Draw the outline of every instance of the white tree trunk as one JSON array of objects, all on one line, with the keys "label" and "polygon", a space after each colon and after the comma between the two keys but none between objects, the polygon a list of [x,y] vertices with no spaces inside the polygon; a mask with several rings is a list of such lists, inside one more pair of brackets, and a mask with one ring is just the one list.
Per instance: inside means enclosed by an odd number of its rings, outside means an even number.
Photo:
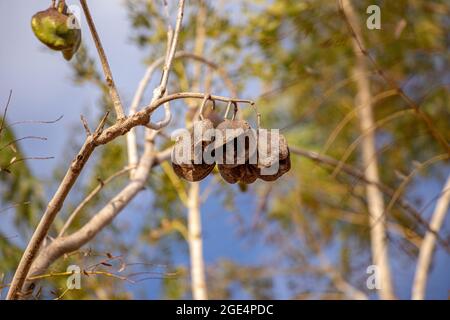
[{"label": "white tree trunk", "polygon": [[430,226],[431,231],[427,232],[420,248],[414,281],[412,289],[412,299],[417,300],[421,300],[425,298],[425,294],[429,268],[431,263],[436,242],[436,235],[439,231],[445,219],[445,217],[448,211],[450,199],[450,175],[449,175],[438,200],[433,214],[431,219]]},{"label": "white tree trunk", "polygon": [[[353,28],[357,39],[353,39],[353,45],[356,61],[354,72],[358,91],[357,98],[358,113],[361,131],[364,135],[362,140],[361,147],[363,165],[365,169],[365,176],[367,180],[379,183],[380,181],[378,170],[378,164],[375,145],[374,122],[372,110],[371,99],[372,98],[366,63],[366,59],[357,42],[359,40],[362,46],[362,38],[358,20],[351,3],[349,0],[342,0],[344,12]],[[378,266],[381,287],[379,291],[379,295],[381,299],[393,299],[394,297],[389,262],[387,241],[386,240],[386,219],[384,213],[384,202],[382,194],[378,187],[372,184],[366,184],[366,191],[368,207],[370,215],[370,225],[372,256],[373,263]]]},{"label": "white tree trunk", "polygon": [[201,225],[199,190],[200,186],[198,182],[190,183],[188,214],[188,242],[190,255],[191,279],[192,295],[195,300],[207,300],[207,292],[205,276],[205,270],[203,254],[202,234]]}]

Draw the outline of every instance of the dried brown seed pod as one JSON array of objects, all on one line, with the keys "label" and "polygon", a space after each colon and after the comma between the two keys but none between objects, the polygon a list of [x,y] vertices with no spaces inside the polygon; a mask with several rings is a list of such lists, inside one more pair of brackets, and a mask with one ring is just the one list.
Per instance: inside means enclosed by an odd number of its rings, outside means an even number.
[{"label": "dried brown seed pod", "polygon": [[192,143],[191,148],[191,153],[193,157],[191,160],[194,165],[195,159],[199,159],[196,161],[204,163],[203,158],[206,149],[208,145],[212,143],[212,137],[209,137],[205,134],[210,130],[214,130],[214,126],[211,120],[207,119],[204,119],[200,121],[195,121],[193,125],[193,132],[191,135]]},{"label": "dried brown seed pod", "polygon": [[257,180],[259,176],[258,175],[257,167],[249,164],[242,164],[232,168],[230,168],[222,165],[218,165],[219,172],[223,179],[230,184],[234,184],[239,182],[245,184],[251,184]]},{"label": "dried brown seed pod", "polygon": [[271,182],[269,181],[274,181],[278,179],[283,175],[288,172],[291,168],[291,163],[289,150],[286,158],[282,160],[279,161],[279,168],[276,174],[270,175],[262,174],[261,168],[256,167],[255,165],[254,167],[257,171],[258,178],[264,181]]},{"label": "dried brown seed pod", "polygon": [[172,162],[172,166],[176,174],[180,177],[188,181],[192,182],[196,182],[202,180],[208,176],[211,173],[215,166],[214,164],[212,165],[203,164],[195,165],[191,165],[191,167],[183,167]]},{"label": "dried brown seed pod", "polygon": [[211,121],[207,119],[194,122],[193,130],[189,137],[191,152],[189,159],[183,159],[184,161],[179,161],[182,157],[184,150],[183,150],[185,142],[181,139],[176,143],[172,152],[172,166],[175,172],[179,177],[192,182],[201,180],[208,176],[215,167],[215,163],[208,164],[204,162],[204,157],[203,159],[204,151],[211,142],[205,139],[204,133],[208,130],[213,129],[213,125]]},{"label": "dried brown seed pod", "polygon": [[[212,141],[208,141],[203,133],[210,129],[214,129],[213,125],[211,121],[207,119],[203,120],[194,122],[193,129],[191,133],[187,136],[180,136],[175,145],[172,152],[172,162],[174,162],[178,165],[189,168],[195,164],[200,164],[203,162],[203,158],[204,152],[206,148]],[[189,150],[190,147],[190,155],[184,155],[184,152]],[[189,146],[185,146],[185,142],[189,144]],[[199,133],[196,135],[195,133]]]},{"label": "dried brown seed pod", "polygon": [[[252,151],[256,153],[256,135],[251,130],[251,128],[247,121],[241,120],[232,120],[226,119],[218,125],[216,129],[220,132],[220,136],[216,138],[215,149],[221,151],[222,157],[221,161],[223,166],[229,168],[233,168],[243,164],[249,159]],[[226,154],[227,148],[229,152],[233,151],[233,157],[232,161],[227,161]],[[245,139],[243,145],[238,143],[240,139]],[[248,140],[253,137],[254,142],[248,141]],[[245,151],[239,148],[245,147]],[[251,148],[252,142],[254,146]]]},{"label": "dried brown seed pod", "polygon": [[282,160],[287,159],[290,155],[288,144],[286,139],[283,134],[282,136],[280,133],[279,138],[280,138],[279,143],[279,159]]},{"label": "dried brown seed pod", "polygon": [[289,155],[289,150],[286,138],[280,134],[278,136],[278,153],[272,145],[272,131],[268,130],[266,135],[263,135],[262,131],[259,131],[258,142],[258,167],[269,167],[273,165],[277,161],[286,159]]},{"label": "dried brown seed pod", "polygon": [[231,184],[234,184],[240,181],[244,175],[245,174],[245,170],[244,165],[239,165],[237,166],[232,168],[219,164],[218,167],[219,172],[222,178],[227,182]]},{"label": "dried brown seed pod", "polygon": [[251,184],[255,182],[258,178],[259,177],[257,167],[253,165],[249,164],[245,164],[244,167],[244,174],[240,180],[240,182],[244,183],[245,184]]}]

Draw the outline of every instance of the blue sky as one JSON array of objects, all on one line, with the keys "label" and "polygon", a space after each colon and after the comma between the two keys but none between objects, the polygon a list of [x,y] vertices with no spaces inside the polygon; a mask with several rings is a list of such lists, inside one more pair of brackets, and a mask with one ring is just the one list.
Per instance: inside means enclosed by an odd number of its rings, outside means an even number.
[{"label": "blue sky", "polygon": [[[63,119],[52,125],[23,125],[15,127],[17,136],[36,135],[47,137],[48,141],[30,141],[20,144],[28,156],[54,156],[55,159],[42,162],[30,162],[31,169],[44,183],[51,178],[54,168],[62,163],[69,156],[62,153],[74,130],[69,129],[81,125],[79,117],[82,112],[92,121],[97,113],[96,106],[98,95],[96,88],[88,86],[75,86],[70,78],[71,71],[69,66],[59,53],[51,52],[36,40],[30,28],[30,17],[36,12],[46,7],[50,1],[2,0],[0,4],[0,33],[3,43],[0,49],[0,104],[3,105],[11,88],[14,92],[8,115],[9,121],[31,120],[51,120],[63,115]],[[125,10],[120,0],[90,0],[91,11],[93,15],[124,103],[128,105],[136,87],[145,70],[142,61],[145,54],[132,45],[129,39],[130,29]],[[203,209],[203,218],[205,242],[205,258],[207,262],[214,262],[225,257],[244,263],[252,264],[264,261],[268,249],[262,243],[248,244],[238,239],[236,225],[229,213],[225,212],[218,201],[209,201]],[[446,299],[450,288],[450,257],[441,251],[435,262],[428,289],[428,297]],[[411,263],[393,259],[393,276],[396,280],[398,294],[403,298],[408,298],[414,267]],[[425,183],[417,188],[418,193],[436,195],[440,190],[440,185]],[[242,212],[253,212],[254,204],[251,197],[241,195],[237,200],[243,205]],[[136,286],[136,291],[146,288],[147,297],[156,297],[152,290],[159,284],[146,282]],[[125,210],[121,215],[119,220],[129,221],[139,217],[139,210]],[[91,52],[95,52],[84,21],[83,20],[84,42]],[[278,297],[287,298],[284,285],[277,282]],[[5,221],[11,218],[11,212],[8,216],[0,217],[0,227],[6,225]],[[135,203],[141,203],[146,207],[146,195],[137,198]],[[187,264],[187,258],[180,255],[180,262]]]}]

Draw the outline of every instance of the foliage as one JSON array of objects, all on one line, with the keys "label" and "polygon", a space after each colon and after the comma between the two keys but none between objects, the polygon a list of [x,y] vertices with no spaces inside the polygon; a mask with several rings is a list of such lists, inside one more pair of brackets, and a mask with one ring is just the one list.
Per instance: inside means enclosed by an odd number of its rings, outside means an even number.
[{"label": "foliage", "polygon": [[[242,95],[255,99],[262,114],[264,127],[281,128],[291,145],[329,156],[361,170],[358,139],[362,136],[354,110],[357,91],[353,71],[355,60],[352,45],[352,37],[334,1],[322,0],[231,1],[206,1],[207,18],[204,27],[198,24],[198,12],[202,1],[189,1],[179,48],[189,52],[195,51],[198,28],[205,27],[205,45],[203,56],[224,67]],[[281,295],[277,287],[281,282],[287,288],[283,296],[295,298],[325,298],[339,290],[330,273],[322,267],[326,258],[343,279],[362,291],[367,291],[361,278],[370,262],[370,233],[364,184],[341,171],[335,175],[333,169],[300,156],[292,156],[293,168],[289,175],[275,184],[257,183],[245,189],[218,183],[213,175],[202,184],[202,191],[213,188],[203,208],[222,208],[219,214],[235,216],[238,241],[252,245],[252,240],[263,243],[266,260],[257,259],[250,265],[224,257],[208,264],[208,288],[211,298],[232,298],[239,297],[263,299],[277,298]],[[371,87],[374,103],[377,145],[382,183],[395,190],[419,164],[444,152],[397,91],[379,75],[380,70],[390,78],[433,119],[433,126],[449,140],[450,104],[448,90],[450,35],[449,7],[447,1],[377,1],[382,8],[382,30],[363,30],[364,41],[377,66],[369,63]],[[132,241],[127,238],[122,224],[115,224],[91,244],[97,252],[128,252],[127,259],[142,261],[153,260],[174,269],[177,277],[162,277],[158,298],[176,299],[189,297],[188,248],[183,232],[187,223],[185,206],[167,173],[162,168],[155,168],[139,204],[128,209],[135,222]],[[146,53],[145,65],[164,55],[166,43],[166,19],[159,3],[154,1],[128,0],[125,4],[131,27],[130,40]],[[0,173],[3,204],[30,203],[16,208],[15,225],[30,231],[44,206],[37,180],[24,162]],[[410,213],[395,204],[387,214],[390,243],[396,253],[396,263],[415,261],[418,250],[415,235],[420,238],[427,229]],[[127,163],[125,141],[120,139],[102,148],[77,190],[78,197],[70,198],[66,215],[102,180],[121,169]],[[87,84],[99,90],[99,111],[112,109],[107,88],[92,55],[82,45],[71,65],[75,85]],[[441,161],[421,169],[400,195],[420,210],[432,196],[416,191],[422,183],[442,183],[442,172],[449,170],[448,161]],[[132,298],[123,281],[109,278],[89,277],[86,290],[67,297],[74,298]],[[197,80],[196,62],[176,60],[170,84],[171,92],[191,89],[197,81],[202,90],[208,87],[209,73],[203,67]],[[124,184],[120,178],[90,202],[71,227],[77,229]],[[18,258],[19,248],[0,236],[0,271],[11,272]],[[174,102],[171,107],[181,109],[167,132],[188,120],[195,103],[187,100],[186,105]],[[12,157],[22,157],[19,146],[0,152],[1,168],[5,167]],[[363,27],[366,16],[365,9],[374,1],[352,1]],[[209,86],[217,94],[228,93],[222,80],[215,75]],[[49,279],[44,284],[55,291],[63,285],[62,279]],[[158,139],[156,149],[163,150],[170,145],[168,139]],[[4,130],[1,142],[14,140],[13,131]],[[240,115],[254,122],[252,111],[246,109]],[[261,203],[250,207],[253,213],[242,209],[242,203]],[[63,270],[70,261],[64,261],[54,269]],[[180,181],[181,188],[187,189],[189,184]],[[385,195],[386,205],[392,197]]]}]

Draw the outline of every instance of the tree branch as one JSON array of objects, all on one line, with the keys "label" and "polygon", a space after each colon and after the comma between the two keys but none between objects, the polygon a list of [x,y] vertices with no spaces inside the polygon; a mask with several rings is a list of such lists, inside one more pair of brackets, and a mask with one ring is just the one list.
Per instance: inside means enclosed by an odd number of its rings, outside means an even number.
[{"label": "tree branch", "polygon": [[170,72],[176,51],[177,46],[180,32],[181,31],[182,21],[184,13],[184,8],[185,0],[179,0],[178,7],[178,11],[176,25],[171,42],[170,48],[167,55],[163,69],[163,73],[159,88],[156,89],[155,92],[156,99],[162,97],[165,93],[167,86]]},{"label": "tree branch", "polygon": [[118,92],[116,88],[112,73],[104,50],[89,9],[86,0],[80,0],[80,2],[87,20],[88,25],[100,58],[107,86],[108,87],[110,96],[113,103],[116,114],[118,120],[125,118],[121,100]]},{"label": "tree branch", "polygon": [[6,299],[15,299],[20,291],[26,278],[32,262],[48,232],[53,221],[63,204],[65,199],[78,177],[85,164],[95,148],[95,140],[93,136],[89,136],[75,158],[52,199],[49,203],[46,210],[24,252],[14,276]]},{"label": "tree branch", "polygon": [[[217,72],[223,80],[231,96],[237,96],[237,89],[233,82],[224,69],[210,60],[202,56],[183,51],[178,51],[175,55],[174,59],[189,59],[200,62]],[[131,104],[130,110],[129,112],[130,116],[136,112],[141,102],[146,88],[157,68],[165,62],[165,57],[160,57],[151,64],[148,67],[144,75],[139,84]],[[130,166],[137,164],[138,158],[135,129],[131,129],[127,136],[128,158],[128,162]],[[163,123],[165,123],[168,118],[168,114],[166,109],[166,114]]]},{"label": "tree branch", "polygon": [[[153,140],[147,140],[143,156],[141,158],[134,177],[126,187],[125,187],[85,224],[82,228],[70,235],[65,237],[58,237],[46,247],[42,249],[30,269],[30,277],[44,273],[47,268],[58,258],[67,253],[73,252],[91,240],[117,216],[122,210],[144,187],[148,177],[151,168],[153,167],[155,156],[153,152]],[[32,282],[26,282],[24,292],[29,292],[32,287]]]},{"label": "tree branch", "polygon": [[400,96],[408,105],[425,125],[430,134],[446,151],[450,156],[450,145],[444,136],[436,129],[432,119],[429,116],[417,103],[406,94],[402,88],[397,85],[396,81],[387,76],[383,70],[378,65],[376,61],[368,52],[363,43],[361,33],[358,29],[358,25],[351,15],[352,13],[348,8],[348,0],[338,0],[339,5],[339,9],[350,32],[353,39],[354,49],[358,51],[360,56],[365,56],[372,65],[376,71],[385,82],[397,91]]},{"label": "tree branch", "polygon": [[79,213],[86,205],[90,201],[108,184],[116,178],[128,172],[134,168],[130,167],[126,167],[116,172],[103,181],[100,181],[97,187],[92,190],[88,195],[75,209],[69,217],[59,233],[58,237],[62,237],[72,223]]}]

